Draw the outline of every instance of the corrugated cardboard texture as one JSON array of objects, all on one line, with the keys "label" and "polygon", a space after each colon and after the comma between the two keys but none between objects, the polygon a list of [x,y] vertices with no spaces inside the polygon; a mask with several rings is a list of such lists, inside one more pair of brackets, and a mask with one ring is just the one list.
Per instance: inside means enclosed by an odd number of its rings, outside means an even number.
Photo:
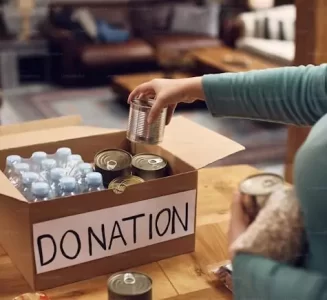
[{"label": "corrugated cardboard texture", "polygon": [[81,125],[82,121],[81,117],[77,115],[78,116],[65,116],[57,118],[53,118],[41,120],[32,121],[28,122],[15,124],[5,125],[0,126],[0,136],[4,135],[20,133],[31,131],[35,131],[44,129],[49,128],[56,128],[61,127]]},{"label": "corrugated cardboard texture", "polygon": [[200,126],[197,124],[182,117],[176,117],[172,119],[171,124],[166,127],[164,139],[161,147],[167,150],[197,169],[203,168],[213,162],[245,149],[244,147],[237,143],[215,132]]}]

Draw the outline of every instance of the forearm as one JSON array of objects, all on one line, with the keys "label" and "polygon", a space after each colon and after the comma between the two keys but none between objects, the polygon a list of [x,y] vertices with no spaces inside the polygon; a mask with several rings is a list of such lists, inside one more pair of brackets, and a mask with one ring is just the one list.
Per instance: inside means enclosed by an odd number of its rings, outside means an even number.
[{"label": "forearm", "polygon": [[203,89],[205,100],[210,111],[214,116],[227,117],[237,117],[301,125],[312,125],[324,115],[327,111],[327,90],[326,92],[327,65],[293,67],[289,67],[239,73],[229,73],[209,75],[203,76],[202,81]]},{"label": "forearm", "polygon": [[238,254],[233,261],[233,288],[235,300],[247,300],[251,299],[262,300],[270,299],[287,300],[291,299],[302,300],[322,300],[327,298],[327,280],[325,277],[300,269],[292,267],[264,258],[247,254]]}]

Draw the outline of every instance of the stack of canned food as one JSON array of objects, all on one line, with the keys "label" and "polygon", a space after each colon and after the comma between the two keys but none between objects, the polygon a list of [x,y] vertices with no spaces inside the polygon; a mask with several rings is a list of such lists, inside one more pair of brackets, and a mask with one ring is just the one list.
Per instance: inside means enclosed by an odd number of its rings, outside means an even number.
[{"label": "stack of canned food", "polygon": [[126,187],[132,185],[155,179],[161,178],[169,175],[169,166],[167,162],[163,157],[153,154],[143,153],[132,156],[129,152],[121,149],[107,149],[96,154],[94,161],[94,167],[95,171],[101,173],[103,178],[104,186],[112,190],[116,193],[122,193]]}]

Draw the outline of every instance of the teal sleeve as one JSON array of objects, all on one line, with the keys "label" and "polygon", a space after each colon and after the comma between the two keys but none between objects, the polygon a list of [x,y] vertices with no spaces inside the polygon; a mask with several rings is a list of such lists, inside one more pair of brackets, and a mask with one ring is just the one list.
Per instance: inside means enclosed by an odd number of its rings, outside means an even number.
[{"label": "teal sleeve", "polygon": [[226,117],[235,117],[278,122],[287,124],[306,125],[312,125],[322,117],[327,111],[327,91],[326,87],[327,67],[327,63],[319,66],[310,66],[289,67],[239,73],[231,73],[204,75],[202,81],[204,91],[207,105],[209,110],[213,116]]},{"label": "teal sleeve", "polygon": [[315,273],[311,273],[303,269],[300,269],[276,262],[262,257],[245,254],[238,254],[233,261],[233,284],[234,300],[303,300],[323,300],[327,299],[327,278]]}]

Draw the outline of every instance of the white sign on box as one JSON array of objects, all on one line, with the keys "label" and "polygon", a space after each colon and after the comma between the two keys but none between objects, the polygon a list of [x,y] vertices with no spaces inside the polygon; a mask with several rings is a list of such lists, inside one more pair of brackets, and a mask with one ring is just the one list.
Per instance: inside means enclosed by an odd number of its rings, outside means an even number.
[{"label": "white sign on box", "polygon": [[95,260],[170,240],[180,238],[194,233],[195,225],[196,190],[191,190],[183,192],[100,210],[62,218],[44,222],[33,224],[33,238],[36,267],[37,274],[43,273]]}]

